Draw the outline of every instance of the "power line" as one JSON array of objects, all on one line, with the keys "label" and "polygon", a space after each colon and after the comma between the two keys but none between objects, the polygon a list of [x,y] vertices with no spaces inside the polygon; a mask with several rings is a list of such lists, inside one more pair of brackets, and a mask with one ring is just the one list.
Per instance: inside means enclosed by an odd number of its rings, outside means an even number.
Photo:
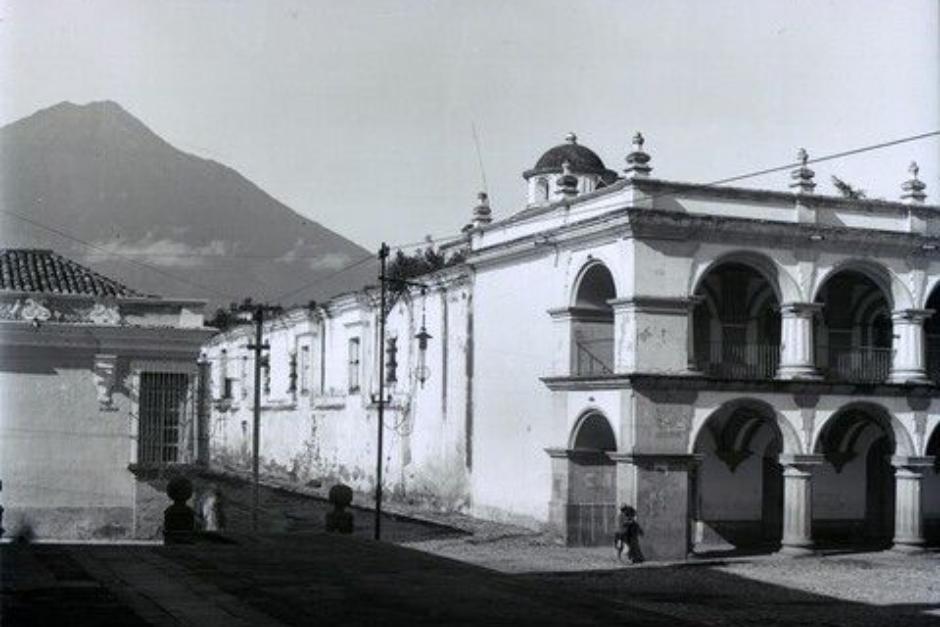
[{"label": "power line", "polygon": [[[6,209],[0,209],[1,212],[15,218],[74,242],[95,250],[106,252],[104,248],[72,235],[57,228],[49,226],[37,221]],[[142,268],[147,269],[163,276],[189,285],[201,289],[207,290],[225,298],[238,298],[222,292],[216,289],[172,274],[146,263],[125,256],[118,253],[111,253],[116,256],[122,258],[131,263]]]}]

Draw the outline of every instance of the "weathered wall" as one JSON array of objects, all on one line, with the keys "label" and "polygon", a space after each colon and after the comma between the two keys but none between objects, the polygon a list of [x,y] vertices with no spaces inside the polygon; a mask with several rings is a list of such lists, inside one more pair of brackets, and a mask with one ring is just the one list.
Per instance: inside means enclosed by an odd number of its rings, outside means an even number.
[{"label": "weathered wall", "polygon": [[21,351],[6,347],[3,351],[0,374],[0,476],[3,480],[4,525],[11,535],[30,529],[39,537],[74,538],[110,538],[131,536],[134,529],[134,477],[128,470],[132,441],[130,436],[129,401],[126,392],[114,394],[114,411],[102,411],[99,407],[91,366],[93,355],[89,353],[73,354],[65,358],[58,349],[35,349]]},{"label": "weathered wall", "polygon": [[[262,393],[261,466],[265,474],[301,484],[343,482],[364,493],[374,491],[377,441],[377,407],[371,399],[378,391],[378,326],[374,308],[359,296],[349,296],[316,313],[298,309],[266,325],[263,338],[270,344],[268,390]],[[467,287],[456,284],[398,301],[388,317],[386,336],[397,338],[398,382],[386,388],[392,399],[385,413],[383,436],[383,485],[388,496],[448,509],[466,509],[470,499],[466,419],[467,315],[471,294]],[[213,464],[247,470],[251,463],[253,415],[253,356],[246,348],[252,329],[245,327],[215,337],[204,350],[212,366],[214,397],[210,434]],[[423,384],[417,379],[418,351],[415,336],[420,328],[422,309],[429,339],[426,360],[429,377]],[[358,389],[352,389],[349,358],[349,338],[359,339]],[[233,399],[221,399],[223,363],[222,348],[225,352],[227,376],[235,379]],[[291,387],[291,355],[295,361],[295,386]],[[306,346],[307,358],[300,358]]]}]

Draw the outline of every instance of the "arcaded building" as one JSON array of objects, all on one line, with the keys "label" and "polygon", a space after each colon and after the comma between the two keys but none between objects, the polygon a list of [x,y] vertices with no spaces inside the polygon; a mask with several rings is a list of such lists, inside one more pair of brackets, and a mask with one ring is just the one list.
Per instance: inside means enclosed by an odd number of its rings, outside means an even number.
[{"label": "arcaded building", "polygon": [[[460,237],[441,249],[455,261],[419,277],[429,287],[404,294],[388,316],[389,333],[398,341],[399,363],[386,458],[387,491],[484,516],[549,529],[571,544],[610,543],[618,504],[631,503],[638,510],[648,554],[659,559],[682,558],[690,552],[755,545],[797,554],[829,542],[918,550],[940,523],[940,479],[936,462],[940,439],[940,313],[940,207],[926,204],[925,186],[913,164],[894,201],[816,195],[814,173],[802,151],[785,191],[685,183],[654,178],[642,136],[637,135],[619,175],[571,134],[524,172],[527,203],[497,219],[483,201]],[[368,288],[272,321],[262,447],[265,467],[298,481],[343,479],[365,493],[374,485],[378,323],[376,290]],[[218,335],[206,347],[217,389],[211,428],[214,455],[219,463],[244,463],[251,426],[245,330]],[[422,365],[414,337],[423,324],[431,337]]]}]

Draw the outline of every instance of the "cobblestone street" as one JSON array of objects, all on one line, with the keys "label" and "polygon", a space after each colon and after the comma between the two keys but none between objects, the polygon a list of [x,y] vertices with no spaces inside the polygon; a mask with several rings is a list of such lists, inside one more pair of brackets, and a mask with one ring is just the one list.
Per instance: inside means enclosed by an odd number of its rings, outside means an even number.
[{"label": "cobblestone street", "polygon": [[64,621],[78,625],[252,625],[373,624],[407,620],[410,624],[669,625],[940,625],[940,554],[832,553],[798,560],[768,556],[629,566],[617,561],[611,548],[565,548],[532,531],[461,516],[424,513],[429,522],[391,513],[382,527],[389,542],[371,542],[371,511],[356,509],[357,531],[353,538],[321,534],[326,504],[321,500],[271,487],[262,488],[262,537],[249,536],[251,488],[242,481],[215,477],[199,482],[220,484],[226,493],[233,544],[184,546],[24,545],[7,544],[2,547],[3,625],[46,625]]}]

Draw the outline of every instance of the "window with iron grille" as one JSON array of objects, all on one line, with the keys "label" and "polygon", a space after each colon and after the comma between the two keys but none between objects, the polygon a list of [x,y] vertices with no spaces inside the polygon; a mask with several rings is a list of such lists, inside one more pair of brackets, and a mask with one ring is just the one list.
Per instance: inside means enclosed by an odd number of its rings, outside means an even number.
[{"label": "window with iron grille", "polygon": [[310,351],[308,346],[302,346],[300,352],[299,370],[300,384],[300,390],[302,394],[308,394],[309,388]]},{"label": "window with iron grille", "polygon": [[360,364],[360,339],[356,337],[349,339],[348,350],[348,388],[350,393],[358,392],[360,388],[359,376]]},{"label": "window with iron grille", "polygon": [[169,463],[182,461],[180,451],[184,427],[192,422],[194,411],[193,397],[189,393],[189,376],[183,373],[142,372],[139,381],[139,463]]}]

